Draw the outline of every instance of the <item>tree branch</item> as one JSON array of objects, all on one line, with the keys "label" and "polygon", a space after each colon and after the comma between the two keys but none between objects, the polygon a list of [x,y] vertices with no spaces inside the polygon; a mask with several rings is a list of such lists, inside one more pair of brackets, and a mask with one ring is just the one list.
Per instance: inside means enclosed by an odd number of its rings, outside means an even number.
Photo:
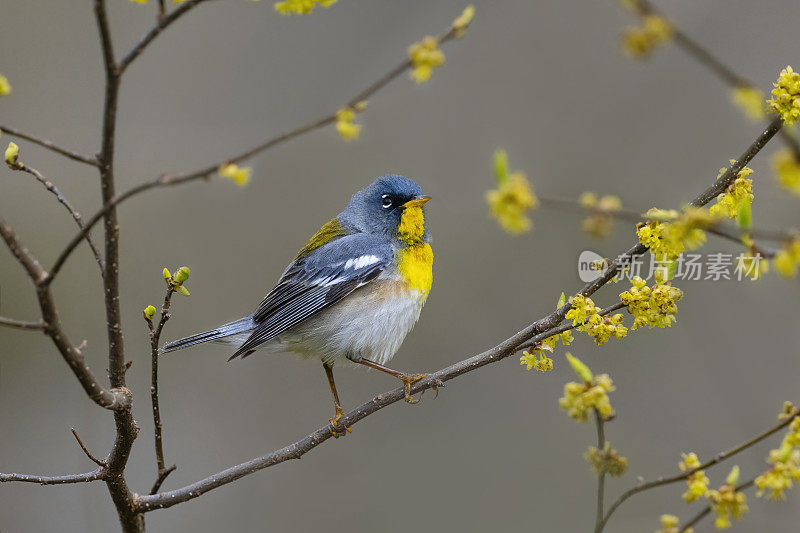
[{"label": "tree branch", "polygon": [[[7,165],[13,170],[21,171],[31,175],[45,187],[45,189],[54,195],[59,203],[69,212],[82,234],[85,227],[83,223],[81,215],[76,211],[60,190],[56,187],[54,183],[44,177],[38,170],[18,161],[16,163]],[[87,231],[85,234],[85,239],[91,250],[100,269],[101,275],[103,275],[104,263],[96,246],[91,238],[91,234]]]},{"label": "tree branch", "polygon": [[157,493],[167,476],[178,467],[173,464],[169,469],[165,466],[162,431],[163,427],[160,414],[159,400],[158,367],[160,338],[164,326],[170,317],[169,313],[171,302],[171,298],[174,292],[172,285],[168,285],[161,311],[158,325],[154,326],[152,319],[144,316],[150,332],[151,356],[151,397],[154,426],[154,441],[157,466],[157,478],[149,494]]},{"label": "tree branch", "polygon": [[[333,436],[331,425],[326,425],[298,441],[268,454],[237,465],[189,485],[175,490],[139,497],[136,503],[137,512],[145,512],[168,507],[196,498],[205,493],[263,469],[293,459],[298,459]],[[515,353],[526,343],[537,343],[553,335],[571,306],[566,304],[559,309],[536,321],[495,347],[433,373],[412,385],[410,393],[420,393],[431,388],[442,386],[445,382],[506,358]],[[709,187],[692,200],[691,205],[701,206],[713,199],[733,181],[738,173],[781,128],[782,122],[777,118],[756,139],[732,166]],[[403,386],[379,395],[343,416],[337,423],[349,427],[368,416],[404,398],[405,394]],[[579,293],[585,296],[591,295],[613,278],[619,269],[618,259],[612,262],[601,277],[583,286]],[[639,255],[647,251],[647,247],[638,243],[619,258]],[[785,426],[787,422],[773,430],[770,434]],[[617,503],[603,521],[604,525]]]},{"label": "tree branch", "polygon": [[671,477],[660,477],[653,481],[645,483],[641,483],[621,494],[619,498],[611,505],[608,511],[605,515],[601,524],[601,531],[618,507],[631,496],[650,489],[682,481],[686,479],[699,470],[704,470],[721,462],[758,443],[779,431],[789,425],[794,417],[800,412],[800,409],[794,408],[793,412],[788,414],[786,418],[773,427],[751,439],[727,451],[719,453],[715,457],[696,468]]},{"label": "tree branch", "polygon": [[13,128],[0,125],[0,131],[28,141],[50,150],[61,155],[73,160],[97,167],[99,164],[96,158],[85,156],[70,150],[61,147],[46,139],[42,139],[22,132]]},{"label": "tree branch", "polygon": [[159,16],[156,24],[122,59],[119,63],[118,73],[121,75],[130,65],[146,48],[160,33],[197,5],[208,0],[187,0],[169,14],[165,16],[163,1],[160,1],[159,8]]},{"label": "tree branch", "polygon": [[[281,144],[336,122],[336,111],[323,117],[270,138],[245,151],[203,168],[183,174],[170,175],[166,174],[140,184],[106,201],[101,209],[87,220],[86,227],[73,238],[59,255],[50,271],[52,276],[56,275],[68,258],[84,237],[98,221],[122,202],[149,190],[161,187],[169,187],[199,180],[210,178],[223,164],[240,162]],[[346,104],[346,107],[354,107],[357,103],[369,98],[410,68],[411,64],[409,60],[405,60],[369,86]],[[438,38],[440,44],[452,40],[456,35],[450,28]]]},{"label": "tree branch", "polygon": [[106,467],[107,463],[95,457],[89,451],[83,443],[75,429],[76,428],[71,428],[71,431],[80,447],[84,453],[91,461],[95,463],[101,467]]},{"label": "tree branch", "polygon": [[[595,533],[600,533],[602,528],[604,509],[605,470],[601,470],[598,475],[597,497],[596,510]],[[604,429],[604,420],[595,407],[594,412],[597,431],[597,437],[598,443],[597,448],[600,453],[604,453],[606,445]]]},{"label": "tree branch", "polygon": [[16,329],[29,330],[41,330],[45,329],[45,324],[41,320],[35,321],[23,321],[9,318],[5,317],[0,317],[0,326],[2,326]]},{"label": "tree branch", "polygon": [[51,339],[83,387],[87,395],[96,403],[102,407],[115,410],[123,408],[130,403],[129,398],[113,390],[107,390],[102,387],[92,373],[81,353],[69,340],[64,332],[57,313],[53,298],[48,286],[44,282],[48,275],[36,259],[19,240],[4,219],[0,216],[0,235],[18,261],[25,269],[35,286],[42,315],[44,331]]},{"label": "tree branch", "polygon": [[103,479],[103,470],[99,468],[93,471],[81,474],[76,474],[57,476],[42,476],[11,473],[13,474],[4,474],[0,473],[0,483],[9,482],[21,482],[36,483],[42,485],[50,485],[69,484],[89,482],[95,481]]}]

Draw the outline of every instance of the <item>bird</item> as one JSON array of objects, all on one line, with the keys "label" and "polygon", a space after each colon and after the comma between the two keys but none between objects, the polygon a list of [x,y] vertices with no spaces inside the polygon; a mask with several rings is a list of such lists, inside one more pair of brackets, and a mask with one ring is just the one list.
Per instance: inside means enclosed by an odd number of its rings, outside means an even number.
[{"label": "bird", "polygon": [[430,232],[426,225],[424,205],[431,199],[415,181],[399,175],[387,174],[355,193],[343,211],[322,226],[305,244],[252,314],[210,330],[165,344],[160,353],[167,353],[206,342],[223,343],[237,347],[228,360],[247,357],[258,350],[270,353],[291,352],[303,358],[315,358],[321,360],[332,393],[335,413],[330,422],[335,438],[351,432],[351,428],[336,425],[344,414],[334,380],[333,369],[335,365],[369,367],[392,375],[403,383],[405,400],[409,403],[418,402],[411,394],[411,386],[428,375],[398,371],[387,366],[418,319],[430,292],[433,280],[433,255]]}]

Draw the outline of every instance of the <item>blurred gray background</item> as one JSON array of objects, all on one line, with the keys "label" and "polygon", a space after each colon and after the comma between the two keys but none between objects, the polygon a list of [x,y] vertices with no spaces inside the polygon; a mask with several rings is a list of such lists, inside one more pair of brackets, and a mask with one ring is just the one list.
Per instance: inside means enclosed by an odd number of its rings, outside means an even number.
[{"label": "blurred gray background", "polygon": [[[552,309],[560,292],[579,288],[575,265],[579,251],[589,248],[609,256],[633,244],[633,229],[618,224],[614,237],[599,244],[582,235],[577,215],[545,208],[535,214],[536,231],[514,239],[489,219],[483,196],[492,183],[490,156],[495,147],[507,148],[512,168],[525,170],[539,195],[573,197],[586,190],[618,194],[628,208],[676,207],[713,181],[718,169],[743,151],[761,130],[730,105],[727,87],[672,45],[657,51],[649,62],[630,62],[619,51],[618,35],[633,19],[611,0],[478,2],[475,23],[463,40],[445,46],[446,62],[423,87],[404,76],[369,101],[361,140],[344,144],[331,126],[276,148],[251,160],[255,177],[245,190],[220,179],[147,193],[121,206],[123,324],[137,419],[142,428],[127,472],[131,489],[146,493],[154,479],[148,341],[140,310],[162,299],[161,267],[191,266],[190,299],[176,298],[165,341],[250,313],[307,237],[342,208],[352,193],[386,171],[413,176],[434,199],[428,212],[436,256],[434,288],[419,323],[393,362],[398,369],[433,371],[492,346]],[[575,378],[560,353],[552,373],[525,372],[515,357],[450,382],[435,401],[429,393],[417,407],[398,403],[358,424],[347,438],[328,442],[300,460],[263,471],[177,507],[147,514],[150,531],[410,531],[587,531],[593,523],[595,479],[580,453],[596,439],[593,426],[572,422],[556,405],[564,383]],[[442,30],[464,7],[465,1],[342,1],[309,17],[280,17],[268,1],[226,0],[203,5],[166,32],[127,72],[120,97],[117,168],[120,191],[165,172],[189,171],[226,157],[275,134],[331,112],[401,60],[409,43]],[[688,282],[675,328],[638,332],[599,348],[580,335],[571,350],[597,371],[609,371],[619,389],[611,397],[620,416],[607,426],[608,439],[631,461],[628,475],[608,482],[609,498],[644,478],[675,472],[680,452],[693,450],[705,459],[769,427],[784,399],[798,400],[798,284],[768,275],[762,282]],[[167,462],[179,465],[163,488],[173,489],[296,440],[328,421],[331,396],[320,365],[277,354],[228,363],[225,348],[203,346],[163,358],[161,399]],[[5,2],[0,27],[0,71],[10,79],[15,93],[0,100],[0,121],[90,154],[99,148],[103,73],[90,2]],[[111,417],[89,401],[49,341],[41,334],[0,328],[0,472],[58,473],[86,472],[93,467],[78,449],[68,429],[75,427],[91,450],[105,455],[114,435]],[[674,0],[660,4],[683,28],[766,91],[783,66],[800,63],[800,8],[795,0]],[[117,531],[117,518],[103,483],[63,487],[0,485],[0,531],[30,531]],[[76,230],[60,205],[29,176],[1,168],[0,211],[47,266]],[[82,245],[53,286],[62,319],[73,341],[88,340],[87,358],[97,375],[105,374],[105,332],[101,285],[90,252]],[[48,175],[86,216],[99,206],[99,184],[94,170],[19,141],[23,160]],[[632,498],[609,523],[609,532],[655,531],[661,512],[690,517],[701,507],[682,502],[683,485],[673,485]],[[768,162],[777,142],[756,159],[755,225],[771,228],[799,225],[798,200],[777,190]],[[0,250],[1,315],[35,320],[38,311],[29,281],[7,251]],[[126,51],[153,24],[155,6],[108,0],[117,53]],[[737,530],[793,531],[800,516],[797,492],[784,504],[758,500],[749,492],[751,510]],[[344,369],[336,377],[347,409],[397,385],[387,375]],[[736,458],[746,478],[759,472],[777,437]],[[613,304],[622,284],[597,294],[599,305]],[[714,486],[721,484],[730,466],[709,472]],[[739,250],[713,239],[707,251]]]}]

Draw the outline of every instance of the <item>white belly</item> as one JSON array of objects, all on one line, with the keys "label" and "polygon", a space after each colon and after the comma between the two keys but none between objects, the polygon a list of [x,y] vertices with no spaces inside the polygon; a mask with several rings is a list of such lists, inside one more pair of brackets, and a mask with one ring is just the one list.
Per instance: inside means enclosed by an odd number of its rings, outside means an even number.
[{"label": "white belly", "polygon": [[383,365],[387,364],[397,352],[406,336],[418,319],[426,297],[417,291],[409,291],[404,283],[388,280],[379,280],[356,290],[343,300],[279,336],[278,343],[268,347],[273,350],[291,351],[306,357],[319,358],[330,364],[340,364],[348,362],[348,358],[365,358]]}]

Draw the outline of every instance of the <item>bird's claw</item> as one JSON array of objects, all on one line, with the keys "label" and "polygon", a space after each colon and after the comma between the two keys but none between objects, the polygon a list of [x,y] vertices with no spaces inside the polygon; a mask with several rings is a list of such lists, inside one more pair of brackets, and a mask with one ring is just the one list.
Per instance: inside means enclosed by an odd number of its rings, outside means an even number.
[{"label": "bird's claw", "polygon": [[421,399],[416,399],[412,396],[411,392],[411,388],[414,383],[423,379],[429,375],[427,374],[405,374],[400,378],[403,383],[404,389],[405,401],[410,404],[414,404],[418,403]]},{"label": "bird's claw", "polygon": [[329,420],[334,438],[338,438],[347,435],[348,433],[352,433],[351,427],[346,426],[342,429],[338,429],[337,423],[342,417],[344,414],[343,410],[337,406],[335,416]]}]

